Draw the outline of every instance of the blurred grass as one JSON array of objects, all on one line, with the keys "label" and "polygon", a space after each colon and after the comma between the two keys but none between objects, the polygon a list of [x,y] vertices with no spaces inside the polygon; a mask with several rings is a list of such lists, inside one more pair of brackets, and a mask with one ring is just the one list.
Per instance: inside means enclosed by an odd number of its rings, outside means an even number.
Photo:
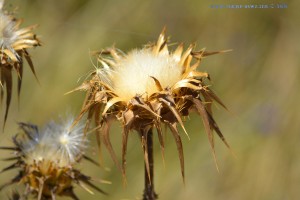
[{"label": "blurred grass", "polygon": [[[1,136],[0,145],[8,145],[12,135],[17,132],[16,121],[34,122],[42,126],[47,121],[67,112],[78,114],[85,93],[63,94],[79,84],[93,68],[89,54],[89,50],[97,50],[114,45],[124,51],[141,46],[149,41],[155,41],[164,25],[173,42],[185,42],[186,46],[195,41],[199,49],[204,47],[208,50],[234,49],[229,53],[208,57],[201,63],[201,69],[210,73],[213,81],[213,88],[230,109],[230,113],[218,108],[215,109],[215,117],[225,136],[230,143],[238,158],[234,158],[221,142],[217,141],[217,155],[219,163],[220,173],[216,170],[204,131],[199,118],[193,115],[186,123],[191,140],[183,136],[186,170],[186,186],[182,182],[176,148],[170,136],[166,148],[166,168],[163,167],[159,146],[156,146],[155,167],[155,179],[156,189],[161,199],[183,199],[196,200],[200,199],[267,200],[298,199],[300,195],[300,158],[297,153],[299,149],[299,82],[300,48],[299,44],[300,25],[299,2],[295,0],[283,1],[288,4],[288,9],[213,9],[208,7],[212,4],[241,3],[237,1],[179,1],[175,2],[149,1],[66,0],[62,1],[43,0],[7,0],[7,4],[20,7],[17,16],[25,19],[23,25],[40,24],[37,32],[43,42],[43,47],[30,51],[41,83],[39,87],[28,67],[25,71],[23,87],[19,110],[15,91],[5,132]],[[108,172],[85,163],[78,166],[87,174],[99,179],[111,180],[113,185],[99,185],[111,194],[106,197],[100,194],[90,195],[78,188],[79,196],[85,199],[140,199],[143,188],[143,169],[142,150],[137,136],[133,132],[129,142],[127,168],[128,186],[123,188],[121,174],[113,164],[105,149],[105,164],[112,170]],[[121,141],[120,130],[117,123],[116,128],[112,135],[114,145],[120,156]],[[0,184],[9,180],[15,172],[1,174]],[[14,186],[1,192],[0,199],[5,199]],[[247,0],[243,3],[271,3],[266,1]],[[9,163],[0,162],[1,168]],[[1,157],[6,157],[6,153],[1,151]],[[0,119],[3,120],[3,104]],[[92,148],[91,155],[97,158]]]}]

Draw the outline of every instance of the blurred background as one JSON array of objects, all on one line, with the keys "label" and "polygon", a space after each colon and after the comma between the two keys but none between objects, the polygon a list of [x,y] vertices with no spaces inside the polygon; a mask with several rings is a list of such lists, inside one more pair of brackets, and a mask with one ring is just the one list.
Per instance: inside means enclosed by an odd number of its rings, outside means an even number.
[{"label": "blurred background", "polygon": [[[124,51],[141,47],[150,41],[155,41],[164,26],[167,26],[167,35],[171,35],[171,42],[184,42],[186,47],[192,42],[196,42],[198,50],[204,47],[209,51],[233,49],[232,52],[206,57],[201,64],[200,70],[209,72],[212,78],[212,88],[228,107],[229,112],[217,106],[214,107],[215,118],[238,158],[233,157],[220,140],[216,139],[216,151],[220,172],[216,169],[200,117],[193,115],[185,122],[191,141],[182,134],[185,158],[186,185],[182,181],[176,147],[172,137],[167,137],[165,160],[166,166],[164,167],[156,136],[155,157],[155,186],[160,199],[219,200],[227,199],[234,200],[287,200],[300,198],[300,158],[299,154],[300,130],[299,86],[300,44],[299,46],[300,24],[299,2],[295,0],[248,0],[242,1],[212,0],[162,1],[114,0],[66,0],[62,1],[44,0],[6,0],[6,8],[10,9],[18,7],[17,18],[24,18],[23,27],[33,24],[40,24],[36,31],[44,45],[30,51],[40,82],[40,86],[26,64],[21,95],[20,109],[17,105],[16,78],[14,84],[13,98],[5,130],[1,135],[0,146],[12,145],[11,136],[18,132],[17,122],[21,121],[35,123],[41,127],[48,121],[70,113],[77,116],[86,93],[80,92],[63,95],[79,85],[97,64],[92,60],[89,52],[114,45]],[[101,188],[108,192],[109,196],[99,194],[91,195],[79,187],[75,187],[79,197],[83,199],[130,200],[141,199],[144,182],[142,149],[137,134],[132,133],[129,139],[127,158],[127,186],[123,187],[121,173],[114,164],[105,149],[103,150],[105,165],[110,171],[99,168],[83,161],[78,167],[84,173],[98,180],[102,179],[111,181],[112,185],[98,184]],[[285,3],[288,7],[284,9],[223,9],[211,8],[211,5],[248,4],[270,4]],[[116,151],[121,159],[121,138],[120,125],[116,123],[111,136]],[[18,172],[14,170],[0,175],[0,185],[8,181]],[[0,199],[7,199],[7,195],[18,186],[14,185],[0,192]],[[91,141],[92,147],[87,151],[90,156],[97,160],[95,144]],[[2,126],[5,105],[2,104],[0,121]],[[0,168],[10,164],[0,160]],[[1,158],[7,157],[9,153],[1,151]]]}]

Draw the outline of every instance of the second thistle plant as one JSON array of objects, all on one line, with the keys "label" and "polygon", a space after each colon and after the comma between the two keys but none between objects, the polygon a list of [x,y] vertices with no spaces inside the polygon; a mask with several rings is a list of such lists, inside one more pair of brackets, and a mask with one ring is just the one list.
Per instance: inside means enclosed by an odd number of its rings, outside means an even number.
[{"label": "second thistle plant", "polygon": [[19,126],[22,132],[13,137],[13,142],[15,146],[11,147],[0,147],[1,149],[14,151],[15,156],[7,159],[8,161],[15,160],[16,162],[0,171],[1,173],[15,168],[19,169],[19,174],[14,177],[11,181],[1,186],[0,191],[7,186],[16,183],[22,183],[26,186],[24,198],[26,198],[30,195],[34,195],[37,200],[48,199],[56,200],[56,196],[68,196],[75,200],[79,200],[74,191],[74,185],[78,185],[87,191],[93,194],[93,192],[86,186],[88,186],[102,193],[106,193],[91,182],[91,178],[85,175],[75,168],[75,164],[83,158],[92,161],[91,159],[85,156],[83,152],[86,146],[87,141],[83,133],[83,125],[79,125],[75,127],[70,132],[69,129],[74,120],[68,120],[67,122],[61,123],[51,122],[41,131],[34,124],[19,123]]},{"label": "second thistle plant", "polygon": [[25,58],[33,73],[36,77],[34,66],[30,56],[28,52],[28,49],[41,45],[40,41],[37,39],[36,35],[32,32],[36,27],[36,25],[31,26],[24,28],[19,28],[22,22],[22,19],[17,19],[11,14],[4,10],[3,11],[3,7],[4,1],[2,0],[0,2],[0,85],[1,97],[0,101],[2,102],[4,91],[6,91],[6,107],[4,119],[4,126],[7,119],[8,112],[10,105],[12,93],[12,86],[13,78],[12,73],[14,69],[17,73],[18,79],[18,96],[20,95],[23,73],[23,64],[24,66],[23,58]]}]

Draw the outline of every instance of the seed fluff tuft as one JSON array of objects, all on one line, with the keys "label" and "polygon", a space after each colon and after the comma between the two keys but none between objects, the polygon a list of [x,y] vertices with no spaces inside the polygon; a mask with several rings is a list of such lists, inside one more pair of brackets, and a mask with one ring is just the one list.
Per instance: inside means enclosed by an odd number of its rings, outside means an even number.
[{"label": "seed fluff tuft", "polygon": [[155,77],[160,83],[163,88],[170,87],[180,80],[182,68],[179,64],[179,60],[176,60],[172,55],[166,54],[160,54],[156,55],[152,53],[150,49],[144,49],[140,50],[135,50],[131,52],[127,55],[122,58],[114,67],[110,77],[112,84],[111,86],[114,88],[117,95],[122,98],[129,101],[132,98],[137,95],[143,95],[147,94],[149,96],[158,91],[154,81],[151,77]]}]

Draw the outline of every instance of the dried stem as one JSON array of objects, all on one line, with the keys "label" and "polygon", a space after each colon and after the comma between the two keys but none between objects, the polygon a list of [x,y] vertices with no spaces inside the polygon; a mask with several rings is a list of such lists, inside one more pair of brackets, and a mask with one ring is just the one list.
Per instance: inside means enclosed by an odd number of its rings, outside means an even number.
[{"label": "dried stem", "polygon": [[146,148],[147,148],[146,150],[148,153],[149,172],[149,175],[148,175],[146,163],[145,164],[145,186],[143,197],[143,200],[154,200],[158,199],[158,195],[155,193],[154,186],[154,175],[153,171],[154,167],[153,150],[153,134],[152,129],[150,129],[147,134],[146,143],[147,143]]}]

